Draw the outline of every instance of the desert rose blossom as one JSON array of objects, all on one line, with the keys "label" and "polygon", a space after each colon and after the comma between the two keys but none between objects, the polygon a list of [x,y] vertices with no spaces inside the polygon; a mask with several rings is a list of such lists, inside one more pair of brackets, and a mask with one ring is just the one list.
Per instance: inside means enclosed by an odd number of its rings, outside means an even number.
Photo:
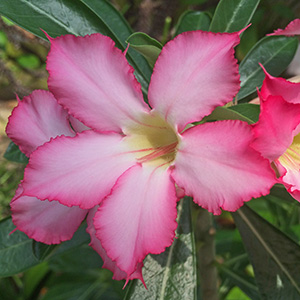
[{"label": "desert rose blossom", "polygon": [[106,267],[112,270],[116,279],[142,278],[143,260],[148,253],[159,254],[172,244],[175,235],[176,221],[177,186],[194,199],[196,203],[217,215],[222,209],[233,211],[252,198],[268,194],[271,187],[275,182],[275,175],[267,160],[249,146],[252,139],[252,128],[244,122],[235,120],[222,121],[194,126],[186,130],[187,125],[201,119],[212,112],[214,108],[232,101],[239,89],[238,65],[234,55],[234,47],[239,41],[239,33],[213,33],[196,31],[183,33],[165,45],[155,65],[148,91],[149,107],[144,101],[140,86],[133,74],[133,70],[120,50],[114,47],[114,41],[100,34],[81,37],[70,35],[54,38],[49,37],[51,48],[47,59],[48,81],[49,88],[59,103],[73,116],[91,129],[72,136],[59,136],[39,147],[30,156],[29,163],[25,170],[22,197],[35,197],[42,200],[58,201],[65,206],[91,210],[87,219],[92,247],[102,256]]},{"label": "desert rose blossom", "polygon": [[270,75],[264,70],[266,76],[259,94],[261,109],[259,120],[254,126],[254,134],[255,138],[251,146],[261,153],[266,158],[276,167],[280,182],[285,186],[287,190],[296,200],[300,201],[300,110],[300,83],[293,83],[281,78],[276,78]]},{"label": "desert rose blossom", "polygon": [[[21,101],[18,98],[18,105],[13,111],[8,123],[6,130],[8,137],[18,145],[23,153],[29,157],[32,152],[39,146],[60,135],[71,136],[75,136],[74,128],[78,133],[87,128],[84,125],[70,116],[57,102],[53,95],[49,92],[41,90],[36,90],[30,95],[26,97]],[[22,231],[35,240],[48,244],[57,244],[71,238],[85,217],[88,211],[75,206],[69,207],[61,204],[57,201],[41,201],[35,197],[23,196],[23,188],[21,183],[18,188],[14,197],[11,202],[12,219],[17,229]],[[71,120],[72,128],[70,125]]]}]

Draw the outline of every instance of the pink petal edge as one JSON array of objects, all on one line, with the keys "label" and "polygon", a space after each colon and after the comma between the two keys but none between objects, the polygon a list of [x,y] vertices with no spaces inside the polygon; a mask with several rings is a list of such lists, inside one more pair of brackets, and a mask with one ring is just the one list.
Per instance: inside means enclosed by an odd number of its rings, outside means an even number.
[{"label": "pink petal edge", "polygon": [[221,214],[220,208],[229,211],[235,211],[247,201],[254,197],[258,197],[269,193],[271,187],[276,183],[276,179],[274,171],[270,168],[270,163],[257,152],[250,148],[249,145],[252,139],[251,127],[247,123],[240,121],[227,120],[211,123],[207,123],[193,127],[183,133],[182,138],[174,164],[174,168],[172,172],[172,176],[178,186],[184,189],[186,195],[193,197],[196,203],[206,209],[215,214]]},{"label": "pink petal edge", "polygon": [[22,196],[23,188],[20,184],[15,195],[11,202],[12,220],[17,229],[28,235],[28,237],[40,242],[47,244],[58,244],[63,241],[70,240],[84,219],[87,213],[87,210],[80,209],[79,207],[67,207],[61,204],[57,201],[50,202],[46,200],[42,201],[36,198],[36,197]]},{"label": "pink petal edge", "polygon": [[50,92],[42,90],[36,90],[19,102],[12,112],[6,129],[6,133],[11,140],[20,147],[20,150],[28,156],[39,146],[50,140],[52,138],[61,135],[72,136],[76,135],[69,125],[67,112],[59,105],[54,97]]},{"label": "pink petal edge", "polygon": [[94,225],[96,229],[96,236],[100,241],[110,259],[115,262],[118,267],[126,273],[128,277],[136,271],[138,264],[142,262],[146,255],[150,253],[154,254],[158,254],[164,251],[166,247],[171,245],[175,236],[177,210],[176,205],[177,200],[175,186],[169,175],[169,170],[164,170],[161,168],[155,168],[138,164],[127,171],[119,178],[110,195],[103,201],[95,215],[94,220]]},{"label": "pink petal edge", "polygon": [[237,61],[234,56],[234,48],[239,42],[239,33],[214,33],[201,31],[185,32],[179,35],[164,46],[155,64],[149,87],[148,97],[150,105],[157,111],[170,123],[178,126],[178,131],[181,132],[187,124],[195,121],[199,121],[205,116],[211,113],[214,108],[232,101],[239,89],[239,75]]}]

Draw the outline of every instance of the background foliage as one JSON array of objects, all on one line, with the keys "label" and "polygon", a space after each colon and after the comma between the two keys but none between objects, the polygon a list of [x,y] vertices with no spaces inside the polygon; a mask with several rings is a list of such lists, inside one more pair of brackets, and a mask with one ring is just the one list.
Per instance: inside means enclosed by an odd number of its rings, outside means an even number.
[{"label": "background foliage", "polygon": [[[48,246],[31,240],[21,232],[10,233],[14,228],[9,215],[9,202],[20,179],[27,159],[19,150],[17,146],[11,143],[4,156],[9,162],[0,158],[0,299],[40,300],[157,299],[218,299],[208,296],[207,282],[214,282],[218,289],[218,298],[230,300],[257,299],[300,299],[300,205],[280,186],[275,186],[270,195],[252,201],[233,214],[225,212],[220,216],[213,217],[186,198],[179,203],[177,239],[169,249],[160,255],[149,255],[145,261],[144,276],[148,285],[147,291],[140,282],[133,281],[122,291],[122,282],[113,281],[111,272],[101,269],[102,263],[98,255],[88,246],[89,237],[85,230],[85,223],[81,226],[72,239],[57,246]],[[124,50],[128,41],[131,45],[127,57],[136,70],[135,74],[142,85],[145,99],[152,68],[163,44],[181,32],[195,29],[226,32],[239,31],[251,22],[252,26],[243,33],[241,43],[235,50],[240,63],[241,89],[236,99],[240,104],[235,106],[218,108],[205,120],[240,119],[252,124],[258,120],[259,107],[247,102],[255,96],[256,87],[260,86],[264,76],[257,63],[261,62],[272,75],[290,76],[285,71],[297,50],[298,39],[277,36],[265,38],[265,34],[286,26],[289,21],[300,16],[300,1],[258,0],[228,0],[216,1],[194,0],[171,0],[163,1],[141,0],[117,0],[113,1],[99,0],[1,0],[0,13],[3,17],[0,21],[0,103],[7,105],[17,92],[21,98],[37,88],[47,89],[45,63],[49,45],[40,29],[44,29],[53,37],[68,33],[82,35],[98,32],[108,35],[115,40],[117,46]],[[7,145],[7,140],[1,136],[2,141]]]}]

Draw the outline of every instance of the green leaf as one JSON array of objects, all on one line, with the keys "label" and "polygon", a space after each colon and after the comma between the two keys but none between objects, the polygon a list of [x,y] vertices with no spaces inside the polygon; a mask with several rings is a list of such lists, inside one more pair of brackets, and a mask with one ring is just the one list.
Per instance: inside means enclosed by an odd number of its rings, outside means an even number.
[{"label": "green leaf", "polygon": [[244,28],[248,25],[260,1],[258,0],[221,0],[218,5],[214,14],[210,27],[210,31],[215,32],[234,32],[239,31]]},{"label": "green leaf", "polygon": [[28,158],[25,154],[21,152],[18,146],[12,142],[10,142],[10,143],[4,154],[4,158],[5,158],[8,160],[16,162],[21,163],[27,164],[28,162]]},{"label": "green leaf", "polygon": [[259,115],[259,105],[258,105],[246,103],[244,104],[239,104],[234,106],[228,107],[218,107],[208,116],[203,119],[202,122],[208,121],[225,120],[239,120],[244,121],[250,124],[257,122]]},{"label": "green leaf", "polygon": [[[247,103],[242,103],[244,104],[240,104],[233,106],[232,106],[227,109],[234,111],[239,114],[251,121],[251,123],[255,123],[258,121],[259,117],[260,110],[260,106],[255,104]],[[248,123],[250,123],[249,121]]]},{"label": "green leaf", "polygon": [[211,19],[208,13],[199,11],[187,11],[181,15],[178,22],[176,26],[175,36],[183,32],[189,31],[198,30],[208,31],[210,25]]},{"label": "green leaf", "polygon": [[54,247],[35,242],[27,237],[27,235],[18,230],[10,234],[15,228],[14,224],[12,222],[11,217],[0,222],[0,276],[10,276],[24,271],[38,264],[47,258],[48,259],[62,254],[65,252],[78,247],[85,243],[87,244],[90,240],[89,236],[86,232],[86,224],[82,224],[75,233],[72,239]]},{"label": "green leaf", "polygon": [[158,300],[186,299],[191,300],[196,299],[196,257],[194,239],[194,235],[192,229],[190,214],[190,198],[181,199],[178,209],[178,220],[177,237],[172,244],[164,253],[157,255],[148,255],[144,262],[143,276],[149,290],[146,290],[142,283],[136,280],[132,282],[128,288],[126,295],[124,299],[127,300],[153,299]]},{"label": "green leaf", "polygon": [[254,281],[253,278],[249,278],[249,276],[244,276],[246,275],[242,273],[230,268],[224,264],[220,265],[218,265],[218,267],[226,276],[227,279],[228,277],[233,284],[234,282],[234,286],[238,286],[241,290],[253,300],[260,300],[260,297],[257,286],[256,286]]},{"label": "green leaf", "polygon": [[162,46],[158,41],[152,38],[146,34],[141,32],[137,32],[129,36],[126,42],[129,43],[130,47],[137,51],[145,57],[151,67],[153,68],[158,56],[161,52]]},{"label": "green leaf", "polygon": [[269,36],[260,40],[249,52],[242,62],[241,62],[239,70],[241,83],[241,88],[237,96],[238,101],[256,91],[256,88],[260,88],[265,76],[263,71],[259,64],[260,62],[272,76],[279,76],[286,68],[292,60],[298,47],[298,39],[289,37],[279,36]]},{"label": "green leaf", "polygon": [[[123,50],[127,49],[125,41],[132,32],[128,24],[119,12],[106,0],[46,0],[0,0],[0,14],[1,14],[23,28],[44,39],[46,39],[41,29],[45,30],[50,36],[54,37],[65,34],[84,35],[99,32],[110,37],[116,42],[116,46]],[[140,54],[133,51],[128,51],[128,59],[134,68],[136,77],[141,84],[144,91],[147,91],[151,74],[151,70],[146,61]]]},{"label": "green leaf", "polygon": [[261,217],[245,205],[233,214],[236,225],[239,230],[253,266],[257,283],[262,299],[300,299],[300,246],[271,224]]},{"label": "green leaf", "polygon": [[33,253],[35,256],[39,261],[42,261],[47,258],[46,257],[50,255],[53,250],[58,246],[56,245],[49,245],[33,240],[32,247]]},{"label": "green leaf", "polygon": [[32,251],[32,240],[28,238],[25,234],[19,231],[10,234],[15,228],[15,227],[10,218],[0,221],[0,276],[10,276],[21,272],[33,266],[38,265],[39,261],[34,255]]}]

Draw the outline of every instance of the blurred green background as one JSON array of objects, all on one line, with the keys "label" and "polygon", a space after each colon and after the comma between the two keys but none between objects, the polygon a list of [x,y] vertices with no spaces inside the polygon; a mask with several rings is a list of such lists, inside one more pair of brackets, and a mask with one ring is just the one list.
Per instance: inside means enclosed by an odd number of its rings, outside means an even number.
[{"label": "blurred green background", "polygon": [[[47,73],[45,69],[45,63],[50,44],[14,25],[7,19],[1,17],[0,22],[0,220],[10,215],[9,203],[19,182],[22,178],[24,165],[6,161],[3,156],[9,141],[5,134],[7,119],[16,103],[16,93],[21,99],[35,89],[47,89]],[[95,254],[89,247],[85,246],[78,251],[52,261],[50,269],[44,264],[39,265],[21,274],[8,278],[0,279],[0,300],[22,299],[56,299],[79,299],[72,295],[83,294],[95,290],[93,298],[81,298],[85,299],[122,299],[124,293],[121,282],[111,281],[111,272],[100,269],[101,264],[94,266]],[[111,1],[123,15],[135,31],[142,31],[164,43],[170,39],[174,33],[176,24],[183,13],[187,10],[194,10],[205,11],[212,15],[219,1],[209,0],[115,0]],[[222,267],[224,261],[228,265],[236,263],[235,258],[239,256],[244,272],[237,280],[243,280],[243,276],[253,277],[253,271],[247,260],[239,234],[229,213],[224,212],[221,216],[215,217],[217,260],[220,266],[220,277],[219,281],[221,299],[234,300],[250,299],[235,285],[227,280],[230,275],[234,278],[236,274],[228,274],[229,270]],[[242,40],[236,51],[237,58],[241,60],[258,40],[275,29],[284,27],[292,20],[300,16],[300,0],[262,0],[251,22],[252,26],[244,33]],[[287,201],[276,201],[276,197],[268,196],[250,202],[250,206],[255,208],[262,216],[298,241],[300,241],[300,204],[291,199]],[[69,295],[65,293],[66,285],[59,285],[63,282],[71,279],[70,290],[74,288],[74,282],[78,281],[78,292]],[[89,277],[98,279],[91,285],[86,274],[84,282],[81,275],[83,268],[89,269]],[[198,207],[194,206],[194,218],[196,218]],[[282,74],[287,77],[294,74]],[[95,289],[101,283],[101,289]],[[251,281],[244,284],[251,286]],[[1,291],[5,291],[5,296]]]}]

